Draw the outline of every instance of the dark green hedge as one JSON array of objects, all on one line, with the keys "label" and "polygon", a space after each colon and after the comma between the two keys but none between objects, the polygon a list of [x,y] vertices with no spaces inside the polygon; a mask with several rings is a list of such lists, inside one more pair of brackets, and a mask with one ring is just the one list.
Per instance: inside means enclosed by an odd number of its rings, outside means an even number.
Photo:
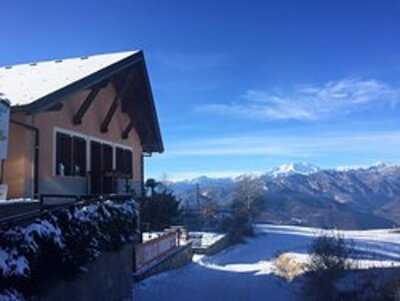
[{"label": "dark green hedge", "polygon": [[48,279],[73,277],[82,270],[83,266],[93,260],[103,252],[121,248],[126,243],[132,241],[136,232],[136,222],[137,214],[134,200],[124,201],[102,201],[94,202],[88,205],[76,205],[66,209],[62,209],[44,214],[41,218],[24,227],[19,226],[3,230],[0,234],[0,292],[13,289],[22,293],[26,296],[34,295]]}]

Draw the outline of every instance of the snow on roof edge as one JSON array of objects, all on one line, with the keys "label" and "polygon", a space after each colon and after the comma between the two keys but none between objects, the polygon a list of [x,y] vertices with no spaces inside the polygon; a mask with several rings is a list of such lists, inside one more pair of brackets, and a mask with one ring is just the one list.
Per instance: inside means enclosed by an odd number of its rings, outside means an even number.
[{"label": "snow on roof edge", "polygon": [[28,105],[73,83],[81,80],[97,72],[135,55],[141,52],[141,50],[131,50],[133,51],[117,52],[72,58],[42,61],[36,63],[20,64],[9,66],[0,67],[0,100],[6,99],[12,106],[23,106]]},{"label": "snow on roof edge", "polygon": [[64,58],[56,58],[46,59],[39,61],[30,61],[4,65],[0,65],[0,69],[8,69],[6,70],[12,69],[15,67],[30,65],[31,66],[36,66],[40,64],[47,63],[56,62],[54,63],[63,62],[70,60],[82,59],[82,60],[100,56],[119,54],[123,55],[124,54],[128,55],[127,56],[127,57],[135,54],[143,50],[139,49],[135,49],[133,50],[121,51],[105,53],[97,53],[89,55],[77,56],[72,56]]}]

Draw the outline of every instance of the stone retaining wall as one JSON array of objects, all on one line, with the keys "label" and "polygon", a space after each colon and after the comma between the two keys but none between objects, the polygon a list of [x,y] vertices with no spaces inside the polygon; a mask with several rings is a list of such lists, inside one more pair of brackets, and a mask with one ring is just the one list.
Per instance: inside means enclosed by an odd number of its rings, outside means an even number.
[{"label": "stone retaining wall", "polygon": [[211,256],[209,255],[213,255],[219,252],[229,246],[230,242],[229,236],[227,235],[225,235],[225,236],[217,241],[213,244],[207,247],[197,247],[193,248],[193,252],[196,254],[201,254]]},{"label": "stone retaining wall", "polygon": [[140,281],[146,278],[151,276],[165,271],[179,268],[187,264],[192,262],[193,252],[192,247],[190,242],[189,244],[179,247],[169,255],[161,261],[156,264],[147,270],[139,274],[134,275],[135,281]]}]

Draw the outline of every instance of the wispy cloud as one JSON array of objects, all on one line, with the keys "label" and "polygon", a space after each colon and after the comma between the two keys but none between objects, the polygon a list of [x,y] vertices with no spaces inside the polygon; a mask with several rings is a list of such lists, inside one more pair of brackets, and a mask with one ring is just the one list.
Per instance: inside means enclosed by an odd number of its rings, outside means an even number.
[{"label": "wispy cloud", "polygon": [[338,114],[346,114],[371,107],[373,105],[388,105],[392,107],[400,101],[400,87],[395,87],[375,79],[359,79],[352,78],[335,81],[331,81],[321,85],[305,85],[294,88],[292,92],[284,94],[278,94],[260,90],[249,90],[240,97],[241,101],[227,104],[219,103],[210,103],[197,107],[195,111],[206,113],[216,114],[231,117],[264,120],[305,120],[312,121]]},{"label": "wispy cloud", "polygon": [[163,156],[163,158],[188,156],[193,157],[206,156],[210,157],[215,156],[255,156],[282,157],[290,159],[299,160],[318,157],[324,154],[331,155],[345,155],[357,154],[357,156],[368,155],[378,155],[384,157],[393,155],[393,149],[400,149],[400,131],[377,131],[373,132],[351,133],[352,132],[339,133],[321,133],[317,136],[280,136],[276,135],[272,136],[262,133],[255,135],[243,135],[232,137],[224,137],[212,139],[202,139],[182,142],[170,146],[168,151]]},{"label": "wispy cloud", "polygon": [[205,170],[195,171],[181,172],[174,172],[170,174],[167,175],[167,179],[171,181],[177,181],[188,180],[196,178],[203,176],[211,177],[212,178],[226,178],[230,177],[232,178],[240,176],[244,174],[251,174],[260,175],[264,172],[262,171],[258,171],[238,170]]}]

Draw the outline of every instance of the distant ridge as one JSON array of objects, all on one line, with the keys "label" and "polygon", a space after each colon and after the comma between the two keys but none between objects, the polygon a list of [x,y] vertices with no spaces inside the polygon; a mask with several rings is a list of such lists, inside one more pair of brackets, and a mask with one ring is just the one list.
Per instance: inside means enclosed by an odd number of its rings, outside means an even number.
[{"label": "distant ridge", "polygon": [[[385,227],[391,227],[400,223],[400,166],[379,162],[370,166],[361,166],[332,169],[322,169],[312,164],[303,162],[285,164],[272,169],[261,175],[255,177],[264,183],[264,194],[266,209],[261,215],[261,221],[279,223],[289,223],[323,227],[333,227],[351,229]],[[198,184],[202,193],[222,206],[229,206],[232,200],[235,184],[239,177],[229,178],[220,178],[200,177],[192,180],[170,183],[169,187],[174,191],[187,207],[194,206],[195,194],[195,186]]]}]

